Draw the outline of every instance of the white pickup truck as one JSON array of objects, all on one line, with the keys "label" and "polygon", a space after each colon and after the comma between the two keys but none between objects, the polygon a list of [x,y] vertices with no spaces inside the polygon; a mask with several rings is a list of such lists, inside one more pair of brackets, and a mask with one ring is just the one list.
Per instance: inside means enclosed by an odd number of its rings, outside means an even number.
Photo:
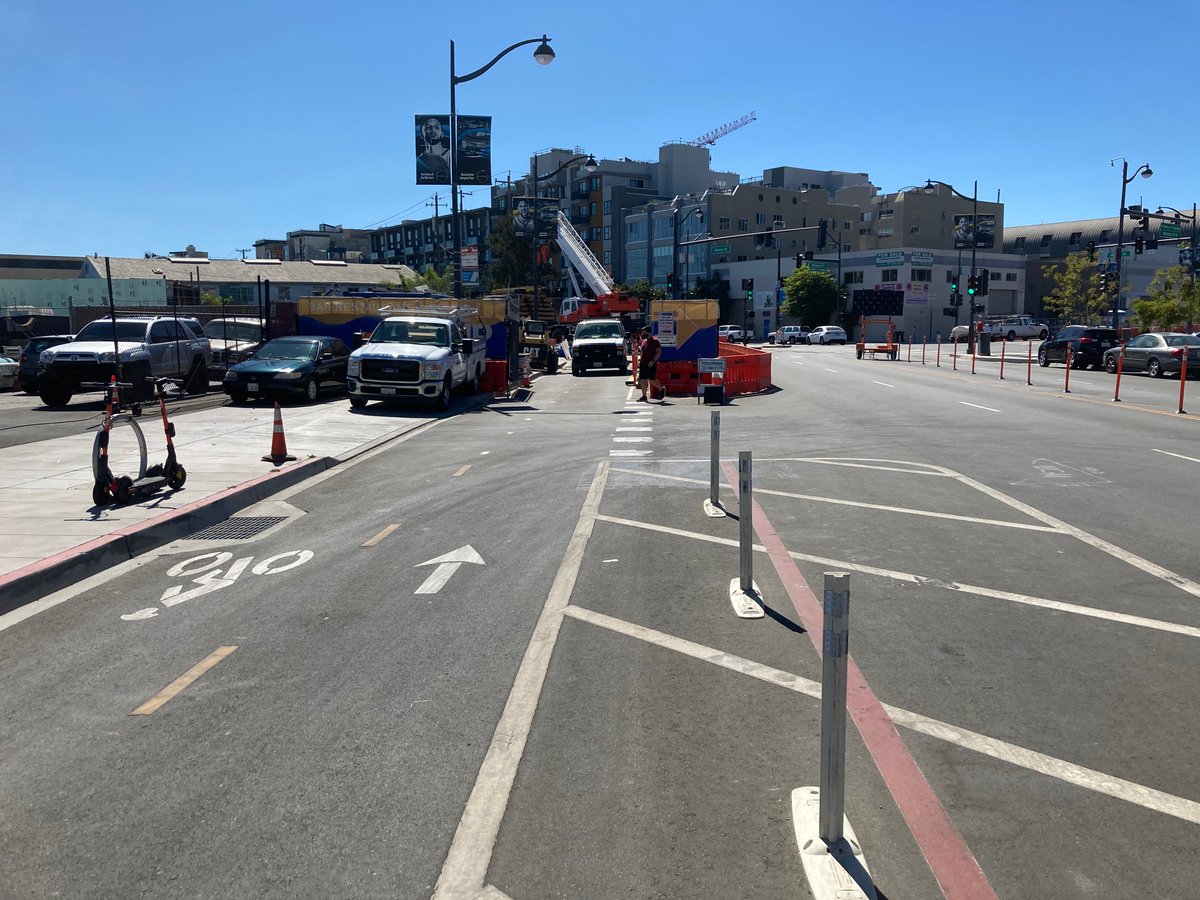
[{"label": "white pickup truck", "polygon": [[422,312],[418,314],[390,316],[384,319],[374,331],[367,343],[352,352],[348,362],[347,383],[351,406],[362,409],[371,400],[432,400],[442,411],[449,408],[452,390],[462,387],[472,394],[477,390],[485,368],[485,342],[467,337],[465,325],[454,315]]},{"label": "white pickup truck", "polygon": [[1032,339],[1036,338],[1044,340],[1048,337],[1048,329],[1046,325],[1036,322],[1032,317],[1025,315],[1014,315],[989,320],[984,323],[983,331],[992,337],[1003,338],[1010,341],[1020,339]]}]

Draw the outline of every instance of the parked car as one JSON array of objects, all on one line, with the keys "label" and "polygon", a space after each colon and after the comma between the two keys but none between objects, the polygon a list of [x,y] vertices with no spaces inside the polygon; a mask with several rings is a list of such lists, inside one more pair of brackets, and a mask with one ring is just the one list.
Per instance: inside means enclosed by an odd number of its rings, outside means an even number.
[{"label": "parked car", "polygon": [[806,344],[810,333],[810,329],[804,326],[783,326],[776,331],[768,335],[768,341],[772,344],[788,345],[797,343]]},{"label": "parked car", "polygon": [[18,366],[17,379],[21,390],[28,394],[36,394],[39,364],[39,359],[43,350],[73,341],[74,335],[47,335],[32,338],[23,349],[18,358]]},{"label": "parked car", "polygon": [[[1179,374],[1182,370],[1183,355],[1186,351],[1189,377],[1200,377],[1200,336],[1169,332],[1152,332],[1138,335],[1125,344],[1122,372],[1144,372],[1151,377],[1160,377],[1165,374]],[[1115,373],[1117,368],[1117,357],[1121,348],[1115,347],[1105,352],[1103,360],[1105,368],[1109,373]]]},{"label": "parked car", "polygon": [[847,336],[845,331],[841,327],[828,325],[817,327],[810,332],[807,343],[812,344],[841,344],[843,345],[847,343]]},{"label": "parked car", "polygon": [[1046,340],[1039,346],[1037,357],[1039,365],[1044,367],[1049,366],[1051,362],[1065,362],[1067,347],[1071,347],[1072,367],[1081,369],[1090,366],[1099,370],[1104,364],[1104,355],[1107,350],[1119,346],[1119,337],[1117,331],[1110,327],[1097,326],[1069,325],[1059,330],[1053,337]]},{"label": "parked car", "polygon": [[748,338],[743,334],[743,330],[740,326],[726,325],[719,326],[718,333],[719,340],[723,339],[730,342],[739,342],[748,343]]},{"label": "parked car", "polygon": [[210,371],[210,379],[221,380],[229,366],[250,358],[257,349],[262,346],[264,335],[263,323],[257,318],[231,318],[214,318],[204,325],[204,331],[211,344],[213,355]]},{"label": "parked car", "polygon": [[198,319],[181,316],[131,315],[98,319],[86,324],[71,342],[54,346],[42,351],[39,357],[38,394],[48,407],[65,407],[75,393],[102,390],[88,385],[107,383],[116,372],[116,356],[118,352],[122,379],[134,387],[123,395],[127,399],[149,399],[154,395],[150,378],[178,377],[184,380],[184,392],[203,395],[208,389],[208,366],[213,352]]},{"label": "parked car", "polygon": [[290,336],[271,340],[258,349],[250,359],[231,366],[224,377],[223,390],[236,403],[245,402],[248,398],[258,396],[299,396],[308,402],[314,402],[322,390],[345,390],[347,385],[347,364],[351,351],[341,340],[332,337]]},{"label": "parked car", "polygon": [[9,357],[0,356],[0,390],[6,390],[15,389],[16,383],[16,376],[18,368],[18,361]]},{"label": "parked car", "polygon": [[1001,317],[992,317],[984,324],[984,332],[992,337],[1003,338],[1009,341],[1038,338],[1045,341],[1049,335],[1048,328],[1044,324],[1036,322],[1032,317],[1025,315],[1014,315]]}]

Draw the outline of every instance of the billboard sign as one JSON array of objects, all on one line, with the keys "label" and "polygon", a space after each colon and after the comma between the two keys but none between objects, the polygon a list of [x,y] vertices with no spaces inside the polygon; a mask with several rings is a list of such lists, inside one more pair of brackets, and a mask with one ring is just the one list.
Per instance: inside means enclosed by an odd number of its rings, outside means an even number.
[{"label": "billboard sign", "polygon": [[954,242],[955,249],[968,249],[972,248],[989,249],[994,246],[994,237],[996,225],[996,218],[994,214],[982,214],[978,216],[978,223],[975,216],[968,214],[954,216]]},{"label": "billboard sign", "polygon": [[933,267],[933,253],[930,251],[911,251],[911,264],[916,267]]},{"label": "billboard sign", "polygon": [[416,185],[450,185],[450,132],[449,115],[441,115],[417,114],[415,118],[416,172]]},{"label": "billboard sign", "polygon": [[457,121],[457,151],[458,183],[465,186],[474,185],[487,185],[492,183],[491,162],[491,117],[459,115]]},{"label": "billboard sign", "polygon": [[518,197],[513,200],[512,217],[515,234],[520,237],[537,237],[545,239],[555,237],[557,233],[559,207],[556,200],[549,198]]},{"label": "billboard sign", "polygon": [[875,266],[881,268],[899,267],[904,265],[905,261],[905,253],[902,251],[887,251],[883,252],[877,252],[875,258]]}]

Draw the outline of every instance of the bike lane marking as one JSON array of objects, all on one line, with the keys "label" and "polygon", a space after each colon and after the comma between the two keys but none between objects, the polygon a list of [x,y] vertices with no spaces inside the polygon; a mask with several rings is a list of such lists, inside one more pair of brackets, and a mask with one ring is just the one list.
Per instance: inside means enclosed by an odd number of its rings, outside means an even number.
[{"label": "bike lane marking", "polygon": [[129,715],[150,715],[160,708],[180,693],[218,663],[237,649],[236,645],[220,647],[201,661],[190,668],[186,672],[148,700],[132,711]]},{"label": "bike lane marking", "polygon": [[[996,895],[981,867],[957,830],[899,734],[893,721],[875,694],[851,654],[848,658],[848,710],[875,763],[943,893],[947,900],[996,900]],[[757,501],[753,500],[753,525],[818,655],[822,655],[822,607]],[[726,462],[722,464],[726,479],[736,487],[738,474],[732,463]]]}]

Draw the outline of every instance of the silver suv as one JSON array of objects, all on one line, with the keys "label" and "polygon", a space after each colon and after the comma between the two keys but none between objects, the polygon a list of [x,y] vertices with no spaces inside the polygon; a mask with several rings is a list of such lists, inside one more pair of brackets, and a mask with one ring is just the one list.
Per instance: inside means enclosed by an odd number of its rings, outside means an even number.
[{"label": "silver suv", "polygon": [[199,395],[207,391],[208,369],[213,356],[210,344],[198,320],[188,317],[148,316],[122,316],[94,320],[83,327],[72,342],[45,349],[40,355],[37,381],[39,398],[49,407],[65,407],[74,394],[99,390],[87,384],[107,383],[116,372],[116,354],[119,353],[122,381],[133,384],[132,399],[149,399],[153,394],[150,377],[177,377],[185,379],[183,391]]}]

